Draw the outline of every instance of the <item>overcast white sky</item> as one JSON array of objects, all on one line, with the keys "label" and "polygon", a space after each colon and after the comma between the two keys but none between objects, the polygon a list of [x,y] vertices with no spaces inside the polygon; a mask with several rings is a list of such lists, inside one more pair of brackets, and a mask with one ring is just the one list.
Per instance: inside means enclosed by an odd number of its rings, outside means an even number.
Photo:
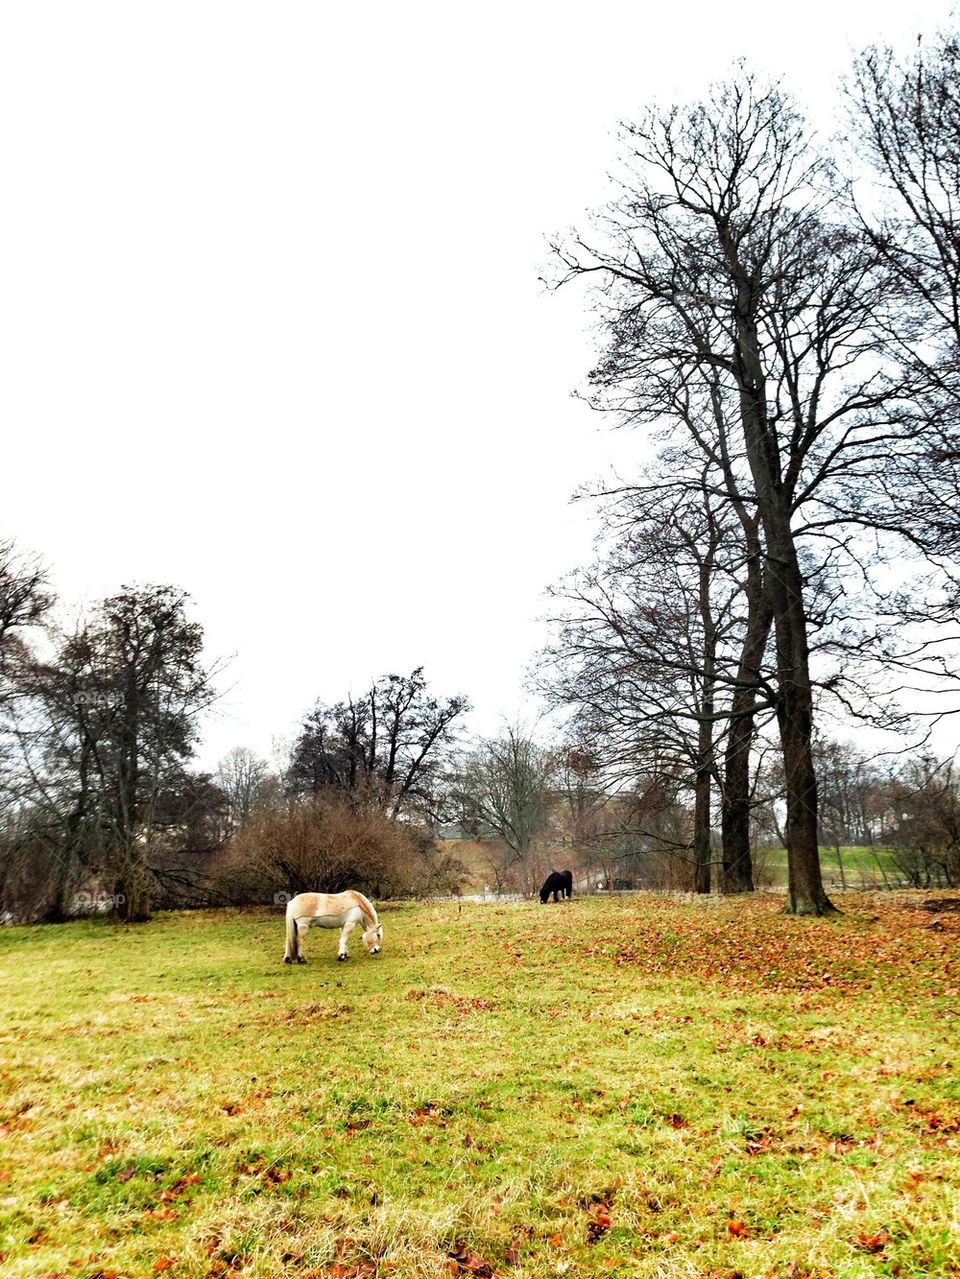
[{"label": "overcast white sky", "polygon": [[489,733],[521,711],[523,670],[540,644],[543,587],[590,554],[590,523],[568,500],[576,487],[613,464],[626,473],[643,449],[640,437],[612,433],[569,394],[590,368],[589,315],[577,290],[551,296],[539,283],[547,234],[577,221],[604,197],[616,123],[652,98],[692,97],[740,56],[785,80],[822,126],[830,130],[838,80],[855,50],[876,39],[902,45],[948,19],[944,3],[760,3],[427,3],[46,3],[5,4],[0,19],[0,308],[2,463],[0,531],[43,557],[71,611],[131,582],[172,582],[190,591],[212,655],[232,655],[219,714],[207,726],[201,760],[210,767],[234,743],[269,754],[272,737],[291,733],[310,704],[361,691],[372,677],[422,664],[438,693],[466,692],[475,704],[472,728]]}]

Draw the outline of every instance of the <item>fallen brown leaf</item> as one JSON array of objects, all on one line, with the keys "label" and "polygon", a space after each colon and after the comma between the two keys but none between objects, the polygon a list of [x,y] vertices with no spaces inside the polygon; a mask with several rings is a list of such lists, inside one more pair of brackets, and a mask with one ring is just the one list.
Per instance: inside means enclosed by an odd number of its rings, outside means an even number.
[{"label": "fallen brown leaf", "polygon": [[448,1254],[451,1265],[451,1273],[455,1275],[467,1274],[476,1276],[480,1279],[492,1279],[495,1273],[492,1265],[474,1253],[470,1252],[465,1245],[461,1245],[455,1251]]},{"label": "fallen brown leaf", "polygon": [[889,1240],[889,1233],[884,1229],[872,1235],[868,1235],[863,1231],[856,1236],[855,1243],[860,1249],[872,1254],[877,1254],[883,1251]]},{"label": "fallen brown leaf", "polygon": [[608,1205],[601,1203],[595,1209],[590,1220],[587,1225],[586,1240],[587,1244],[595,1244],[607,1233],[611,1225],[611,1217]]}]

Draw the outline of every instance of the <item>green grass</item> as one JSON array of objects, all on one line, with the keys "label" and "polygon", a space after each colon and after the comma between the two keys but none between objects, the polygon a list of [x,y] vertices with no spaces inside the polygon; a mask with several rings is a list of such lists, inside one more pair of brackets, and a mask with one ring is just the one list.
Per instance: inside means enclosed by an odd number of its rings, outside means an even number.
[{"label": "green grass", "polygon": [[[904,878],[904,872],[895,862],[892,850],[888,848],[863,846],[841,846],[838,861],[836,845],[820,846],[820,859],[823,877],[827,887],[840,886],[844,878],[849,887],[858,888],[865,884],[883,888],[886,881],[898,885]],[[759,854],[762,865],[761,879],[772,886],[785,886],[788,882],[786,848],[771,848]]]},{"label": "green grass", "polygon": [[588,1276],[919,1276],[960,1274],[960,1057],[958,1043],[960,916],[945,916],[936,931],[911,896],[848,896],[837,920],[795,919],[781,915],[782,899],[576,899],[561,905],[407,905],[384,909],[385,951],[371,960],[355,938],[351,962],[337,965],[335,933],[311,932],[306,968],[282,965],[282,919],[266,912],[167,915],[133,930],[98,921],[0,932],[0,1269],[4,1277],[269,1276]]}]

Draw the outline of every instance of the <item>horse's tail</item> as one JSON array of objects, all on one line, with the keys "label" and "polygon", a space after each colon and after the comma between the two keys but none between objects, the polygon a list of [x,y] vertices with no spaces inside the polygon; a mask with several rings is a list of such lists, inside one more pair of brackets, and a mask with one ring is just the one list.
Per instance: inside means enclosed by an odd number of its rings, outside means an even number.
[{"label": "horse's tail", "polygon": [[285,945],[284,958],[285,962],[293,962],[297,957],[297,927],[293,908],[295,899],[291,899],[287,904],[285,926]]}]

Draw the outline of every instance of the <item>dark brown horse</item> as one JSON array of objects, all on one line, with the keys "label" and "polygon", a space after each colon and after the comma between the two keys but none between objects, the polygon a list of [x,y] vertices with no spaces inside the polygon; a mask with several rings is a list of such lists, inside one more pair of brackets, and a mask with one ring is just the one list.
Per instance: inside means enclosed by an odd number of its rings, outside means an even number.
[{"label": "dark brown horse", "polygon": [[569,899],[572,895],[573,878],[570,870],[552,871],[544,882],[540,890],[540,903],[545,904],[552,892],[555,903],[563,896]]}]

